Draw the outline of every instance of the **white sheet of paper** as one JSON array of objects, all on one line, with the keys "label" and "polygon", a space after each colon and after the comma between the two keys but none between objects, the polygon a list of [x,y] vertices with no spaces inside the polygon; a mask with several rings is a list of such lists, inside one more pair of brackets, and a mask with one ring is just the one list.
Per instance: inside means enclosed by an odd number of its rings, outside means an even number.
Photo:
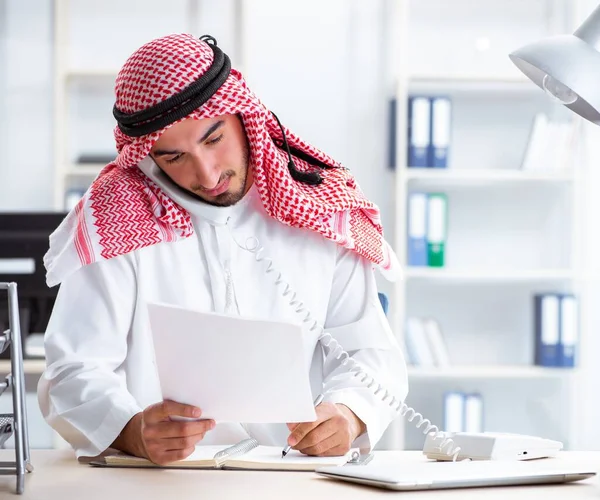
[{"label": "white sheet of paper", "polygon": [[213,313],[207,313],[164,304],[149,303],[148,308],[158,370],[163,398],[197,406],[202,409],[202,418],[211,418],[221,422],[270,423],[303,422],[314,421],[316,417],[305,358],[301,326],[289,323],[242,318]]}]

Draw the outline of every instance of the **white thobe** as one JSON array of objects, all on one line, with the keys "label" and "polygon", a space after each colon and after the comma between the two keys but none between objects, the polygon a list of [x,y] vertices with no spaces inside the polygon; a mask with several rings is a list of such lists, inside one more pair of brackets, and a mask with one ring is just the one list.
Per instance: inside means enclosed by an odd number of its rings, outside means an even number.
[{"label": "white thobe", "polygon": [[[381,384],[398,399],[404,400],[408,390],[406,367],[402,353],[392,334],[378,298],[372,265],[364,259],[311,231],[288,227],[267,215],[254,186],[234,207],[215,207],[202,203],[180,190],[163,175],[152,162],[144,161],[139,167],[192,215],[195,235],[177,242],[157,244],[81,268],[62,282],[45,336],[46,368],[38,385],[40,407],[48,423],[75,449],[77,456],[95,456],[107,450],[133,415],[162,399],[156,367],[146,304],[150,302],[169,303],[193,309],[299,323],[301,318],[283,295],[283,286],[274,284],[276,273],[266,274],[266,262],[256,262],[255,255],[242,248],[249,238],[256,238],[276,270],[280,272],[313,317]],[[306,328],[304,347],[313,353],[309,376],[313,396],[323,392],[325,401],[345,404],[365,423],[367,431],[352,445],[363,448],[373,448],[397,413],[382,401],[382,391],[377,395],[336,360],[326,357],[316,335]],[[285,424],[217,423],[216,428],[206,434],[202,444],[231,444],[250,435],[265,445],[285,446],[289,431]]]}]

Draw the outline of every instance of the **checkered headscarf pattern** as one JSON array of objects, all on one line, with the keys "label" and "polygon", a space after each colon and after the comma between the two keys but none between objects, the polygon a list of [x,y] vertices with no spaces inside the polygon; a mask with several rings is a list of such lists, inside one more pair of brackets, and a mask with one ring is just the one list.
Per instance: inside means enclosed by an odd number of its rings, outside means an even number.
[{"label": "checkered headscarf pattern", "polygon": [[[274,144],[273,139],[281,144],[281,131],[274,117],[248,88],[240,73],[233,69],[226,81],[208,101],[186,118],[206,118],[235,113],[242,118],[250,148],[250,160],[257,189],[267,213],[280,222],[294,227],[311,229],[329,239],[355,251],[377,265],[391,279],[398,274],[398,263],[392,250],[383,238],[379,209],[365,198],[351,174],[327,155],[308,144],[286,129],[288,144],[327,164],[341,167],[319,170],[324,181],[316,187],[293,181],[287,167],[287,155]],[[77,268],[102,259],[108,259],[149,245],[189,237],[194,233],[190,215],[169,198],[137,168],[137,164],[148,155],[154,143],[170,125],[161,130],[136,138],[125,136],[117,126],[114,131],[118,154],[116,160],[105,167],[76,207],[51,237],[50,249],[45,259],[49,285],[58,283]],[[178,93],[206,72],[212,63],[213,53],[207,43],[187,34],[175,34],[156,39],[138,49],[126,62],[117,77],[115,86],[116,106],[121,112],[132,113],[153,106]],[[296,167],[302,171],[312,168],[305,161],[295,158]],[[73,247],[77,252],[64,251]]]}]

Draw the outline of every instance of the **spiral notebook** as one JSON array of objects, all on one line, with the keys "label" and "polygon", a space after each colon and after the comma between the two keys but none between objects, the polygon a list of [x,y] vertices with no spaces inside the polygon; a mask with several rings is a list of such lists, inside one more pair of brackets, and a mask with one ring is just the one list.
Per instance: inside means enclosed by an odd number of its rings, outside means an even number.
[{"label": "spiral notebook", "polygon": [[304,455],[293,449],[282,459],[282,447],[259,445],[256,439],[251,438],[226,448],[219,446],[207,446],[199,445],[191,455],[184,459],[167,465],[157,465],[146,459],[120,453],[105,456],[103,462],[93,461],[91,465],[102,466],[131,467],[170,468],[219,469],[302,471],[314,471],[317,467],[330,466],[339,466],[351,463],[360,464],[360,454],[358,449],[351,449],[345,456],[329,457],[313,457]]}]

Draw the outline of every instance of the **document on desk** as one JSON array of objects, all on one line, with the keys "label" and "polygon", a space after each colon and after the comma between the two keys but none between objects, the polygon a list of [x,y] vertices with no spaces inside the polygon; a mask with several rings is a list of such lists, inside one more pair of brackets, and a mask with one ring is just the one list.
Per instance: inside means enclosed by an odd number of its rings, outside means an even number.
[{"label": "document on desk", "polygon": [[261,446],[255,441],[249,450],[232,451],[240,444],[226,448],[214,446],[197,445],[193,453],[184,459],[159,466],[146,459],[125,454],[121,452],[103,457],[103,461],[94,460],[91,465],[103,466],[161,468],[225,469],[232,470],[242,469],[247,470],[307,471],[313,471],[320,467],[331,466],[342,466],[352,461],[354,455],[358,450],[352,449],[342,456],[324,457],[315,457],[303,455],[294,449],[282,459],[280,446]]},{"label": "document on desk", "polygon": [[149,303],[148,309],[158,371],[163,398],[197,406],[202,409],[202,418],[212,418],[219,422],[274,423],[315,421],[316,417],[311,390],[301,327],[297,324],[202,312],[165,304]]}]

